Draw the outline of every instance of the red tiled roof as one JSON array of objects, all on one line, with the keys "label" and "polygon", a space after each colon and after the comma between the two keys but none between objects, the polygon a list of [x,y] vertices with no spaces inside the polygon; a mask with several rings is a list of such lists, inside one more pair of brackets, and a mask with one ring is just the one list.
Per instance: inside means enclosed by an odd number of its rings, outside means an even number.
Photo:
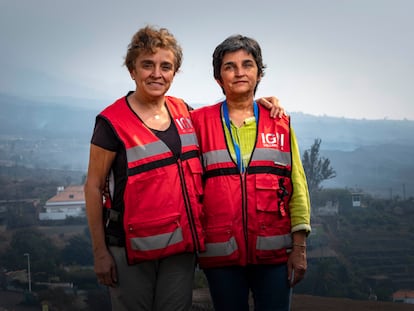
[{"label": "red tiled roof", "polygon": [[69,186],[60,191],[53,197],[48,200],[47,203],[66,202],[72,202],[83,201],[85,200],[83,186]]},{"label": "red tiled roof", "polygon": [[400,290],[394,293],[393,294],[393,298],[396,299],[410,298],[414,298],[414,291],[412,290]]}]

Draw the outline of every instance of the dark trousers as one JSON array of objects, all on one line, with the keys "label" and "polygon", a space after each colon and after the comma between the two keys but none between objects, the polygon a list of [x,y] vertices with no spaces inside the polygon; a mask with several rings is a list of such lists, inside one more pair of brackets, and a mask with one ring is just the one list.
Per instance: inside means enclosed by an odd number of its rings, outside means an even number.
[{"label": "dark trousers", "polygon": [[113,311],[185,311],[191,309],[192,301],[192,294],[195,264],[196,259],[195,254],[187,253],[170,256],[159,260],[148,261],[133,265],[127,265],[125,248],[112,246],[110,248],[117,265],[118,281],[118,286],[110,289],[111,298]]},{"label": "dark trousers", "polygon": [[251,291],[255,306],[254,311],[289,311],[290,287],[288,282],[287,267],[286,263],[280,265],[251,265],[244,267],[237,266],[203,269],[209,284],[211,297],[216,311],[249,311],[249,292]]}]

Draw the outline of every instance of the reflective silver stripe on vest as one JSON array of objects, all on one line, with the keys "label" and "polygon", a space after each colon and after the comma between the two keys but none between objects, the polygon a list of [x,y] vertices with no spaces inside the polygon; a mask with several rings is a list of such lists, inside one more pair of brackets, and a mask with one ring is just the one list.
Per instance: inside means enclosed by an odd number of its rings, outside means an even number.
[{"label": "reflective silver stripe on vest", "polygon": [[[279,150],[266,148],[256,148],[253,153],[252,161],[258,161],[262,160],[266,161],[272,161],[280,165],[287,166],[291,166],[291,156],[290,152],[283,152]],[[222,150],[219,150],[207,152],[203,154],[203,163],[206,168],[209,165],[223,163],[231,162],[228,151],[226,149]]]},{"label": "reflective silver stripe on vest", "polygon": [[290,234],[285,234],[287,235],[269,236],[258,236],[257,238],[256,245],[256,249],[259,250],[276,250],[284,248],[290,248],[292,245],[292,239]]},{"label": "reflective silver stripe on vest", "polygon": [[132,162],[146,158],[151,156],[158,155],[163,153],[170,152],[170,149],[161,141],[155,141],[155,142],[143,145],[130,148],[126,150],[127,158],[128,162]]},{"label": "reflective silver stripe on vest", "polygon": [[231,162],[231,159],[229,159],[229,154],[226,148],[222,150],[219,150],[207,152],[203,154],[203,163],[205,168],[209,165],[214,164]]},{"label": "reflective silver stripe on vest", "polygon": [[181,138],[182,146],[185,147],[194,145],[198,145],[198,142],[195,134],[194,133],[190,133],[188,134],[181,134],[180,137]]},{"label": "reflective silver stripe on vest", "polygon": [[[167,152],[171,152],[171,151],[164,142],[160,141],[157,141],[143,145],[133,147],[126,150],[127,159],[129,163],[135,161],[144,159],[148,157],[157,155],[162,154]],[[191,133],[189,134],[184,134],[180,135],[181,140],[184,147],[194,145],[198,145],[197,140],[195,134]]]},{"label": "reflective silver stripe on vest", "polygon": [[130,239],[131,247],[134,250],[144,251],[148,251],[160,249],[179,243],[183,241],[182,228],[178,228],[172,232],[152,236],[144,237],[136,237]]},{"label": "reflective silver stripe on vest", "polygon": [[265,148],[256,148],[253,153],[252,161],[263,160],[270,160],[276,163],[277,164],[285,166],[291,166],[291,156],[290,152],[283,152],[279,150],[275,149]]},{"label": "reflective silver stripe on vest", "polygon": [[199,254],[199,257],[210,257],[223,256],[227,256],[231,254],[237,250],[238,248],[236,241],[234,237],[231,237],[229,241],[217,243],[207,243],[205,244],[206,250],[205,252]]}]

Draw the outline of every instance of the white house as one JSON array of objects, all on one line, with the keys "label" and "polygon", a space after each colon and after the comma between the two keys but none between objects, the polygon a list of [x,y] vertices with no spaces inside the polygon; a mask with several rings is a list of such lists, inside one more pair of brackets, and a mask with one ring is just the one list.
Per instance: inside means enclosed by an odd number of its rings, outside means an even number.
[{"label": "white house", "polygon": [[398,302],[403,303],[414,304],[414,291],[410,290],[398,290],[398,291],[393,293],[393,302]]},{"label": "white house", "polygon": [[64,220],[69,217],[85,217],[85,200],[84,195],[83,186],[69,186],[65,188],[63,187],[58,187],[56,195],[49,199],[46,203],[44,207],[44,212],[39,213],[39,220]]},{"label": "white house", "polygon": [[361,193],[352,193],[352,206],[355,207],[362,207],[361,201],[362,195]]}]

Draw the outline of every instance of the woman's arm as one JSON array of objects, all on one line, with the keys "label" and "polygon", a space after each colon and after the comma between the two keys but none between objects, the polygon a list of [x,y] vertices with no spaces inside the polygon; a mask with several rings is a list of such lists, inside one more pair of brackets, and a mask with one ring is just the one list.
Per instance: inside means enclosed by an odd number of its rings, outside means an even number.
[{"label": "woman's arm", "polygon": [[114,261],[106,245],[103,220],[103,194],[105,187],[106,179],[109,173],[112,164],[115,158],[116,153],[91,144],[90,149],[90,155],[89,164],[86,182],[84,187],[85,193],[86,210],[91,237],[94,259],[94,268],[99,282],[108,286],[114,286],[117,281],[116,270]]},{"label": "woman's arm", "polygon": [[289,256],[288,265],[288,278],[292,287],[294,286],[304,278],[307,268],[307,264],[306,239],[311,230],[310,221],[310,201],[306,177],[302,164],[299,149],[294,131],[291,127],[291,142],[292,164],[292,175],[291,177],[294,190],[289,204],[289,208],[291,220],[292,232],[292,250]]}]

